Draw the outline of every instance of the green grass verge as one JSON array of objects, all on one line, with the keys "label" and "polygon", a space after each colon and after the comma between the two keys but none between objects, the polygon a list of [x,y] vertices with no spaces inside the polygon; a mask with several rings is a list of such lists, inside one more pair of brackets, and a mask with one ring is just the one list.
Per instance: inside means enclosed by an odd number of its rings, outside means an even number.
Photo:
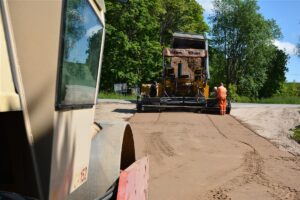
[{"label": "green grass verge", "polygon": [[298,96],[275,96],[275,97],[259,99],[251,99],[247,97],[238,97],[237,102],[242,103],[258,103],[275,104],[300,104],[300,97]]},{"label": "green grass verge", "polygon": [[[277,96],[269,98],[259,99],[251,99],[247,97],[241,96],[239,96],[236,101],[236,102],[241,103],[257,103],[276,104],[300,104],[300,97],[298,96]],[[105,92],[100,92],[98,96],[101,99],[113,99],[132,100],[136,100],[137,96],[135,95],[124,95],[112,92],[107,92],[103,91]]]},{"label": "green grass verge", "polygon": [[137,96],[135,95],[125,95],[112,92],[100,92],[98,96],[98,98],[103,99],[113,99],[128,100],[136,100],[137,98]]},{"label": "green grass verge", "polygon": [[293,131],[294,132],[292,136],[292,138],[300,144],[300,125],[298,125],[298,127],[297,125]]}]

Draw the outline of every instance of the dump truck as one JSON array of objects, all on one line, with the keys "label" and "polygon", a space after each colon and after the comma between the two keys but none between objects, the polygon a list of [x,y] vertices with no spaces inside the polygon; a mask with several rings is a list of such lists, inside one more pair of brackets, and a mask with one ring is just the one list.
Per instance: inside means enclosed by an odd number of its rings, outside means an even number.
[{"label": "dump truck", "polygon": [[[171,48],[164,48],[162,53],[163,59],[162,81],[158,84],[155,80],[152,84],[142,84],[141,89],[141,93],[137,99],[137,111],[160,111],[168,109],[177,110],[185,109],[201,111],[215,112],[219,112],[218,100],[214,97],[209,97],[209,87],[208,82],[210,78],[209,67],[208,40],[204,35],[184,33],[174,33]],[[229,98],[227,101],[227,113],[230,113],[231,107]]]},{"label": "dump truck", "polygon": [[148,158],[136,161],[133,133],[129,124],[125,122],[109,121],[95,121],[94,116],[100,79],[101,63],[103,55],[105,28],[105,9],[104,0],[50,0],[36,1],[0,0],[0,64],[0,195],[0,199],[36,199],[47,200],[78,199],[82,200],[97,199],[137,199],[147,199],[147,188],[149,175]]}]

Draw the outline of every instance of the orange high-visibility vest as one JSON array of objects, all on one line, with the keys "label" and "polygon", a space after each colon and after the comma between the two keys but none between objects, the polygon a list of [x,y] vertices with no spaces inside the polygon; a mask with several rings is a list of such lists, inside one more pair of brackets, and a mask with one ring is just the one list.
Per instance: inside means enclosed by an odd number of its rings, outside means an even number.
[{"label": "orange high-visibility vest", "polygon": [[217,90],[218,98],[222,99],[226,99],[227,94],[227,90],[224,86],[220,86],[220,88],[219,86]]}]

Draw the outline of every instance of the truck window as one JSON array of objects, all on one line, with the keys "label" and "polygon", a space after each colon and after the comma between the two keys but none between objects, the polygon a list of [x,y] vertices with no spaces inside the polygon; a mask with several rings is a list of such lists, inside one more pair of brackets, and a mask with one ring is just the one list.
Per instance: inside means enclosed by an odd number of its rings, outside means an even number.
[{"label": "truck window", "polygon": [[56,106],[57,109],[72,108],[81,108],[87,106],[89,107],[93,105],[95,100],[97,79],[99,64],[100,54],[103,32],[103,25],[88,1],[89,0],[67,0],[65,6],[62,40],[61,61],[60,66]]}]

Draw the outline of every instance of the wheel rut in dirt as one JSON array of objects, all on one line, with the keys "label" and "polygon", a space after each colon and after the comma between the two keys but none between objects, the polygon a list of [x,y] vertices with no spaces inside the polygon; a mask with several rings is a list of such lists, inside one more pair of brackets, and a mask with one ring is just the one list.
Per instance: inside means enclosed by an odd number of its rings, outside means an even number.
[{"label": "wheel rut in dirt", "polygon": [[[228,200],[232,199],[230,193],[248,184],[256,184],[264,187],[266,192],[274,199],[279,200],[300,200],[300,191],[294,188],[292,188],[281,183],[277,182],[270,181],[264,172],[264,159],[252,145],[244,141],[233,139],[228,136],[223,132],[221,130],[211,117],[208,116],[213,125],[218,131],[221,135],[225,137],[226,139],[235,141],[240,143],[246,145],[252,150],[244,154],[243,158],[243,162],[241,166],[242,170],[242,174],[235,177],[218,187],[209,191],[205,196],[204,199],[216,200]],[[291,161],[298,162],[298,159],[286,158],[286,160]]]},{"label": "wheel rut in dirt", "polygon": [[[167,141],[164,137],[162,132],[154,132],[148,137],[150,137],[149,141],[149,145],[153,146],[152,147],[147,149],[150,149],[149,153],[153,155],[159,159],[157,160],[161,159],[162,155],[164,155],[168,157],[171,157],[175,155],[174,149],[173,148]],[[158,151],[162,153],[163,154],[156,153],[154,152]]]},{"label": "wheel rut in dirt", "polygon": [[232,199],[230,196],[230,192],[237,190],[241,187],[247,184],[254,183],[262,186],[266,188],[266,192],[270,194],[274,199],[281,200],[296,200],[300,199],[300,194],[298,190],[284,185],[280,183],[275,183],[270,181],[265,175],[263,171],[263,160],[257,152],[254,151],[246,153],[244,157],[243,170],[243,174],[232,179],[216,189],[210,190],[205,199],[209,199],[214,200],[216,199],[221,200],[227,200]]}]

